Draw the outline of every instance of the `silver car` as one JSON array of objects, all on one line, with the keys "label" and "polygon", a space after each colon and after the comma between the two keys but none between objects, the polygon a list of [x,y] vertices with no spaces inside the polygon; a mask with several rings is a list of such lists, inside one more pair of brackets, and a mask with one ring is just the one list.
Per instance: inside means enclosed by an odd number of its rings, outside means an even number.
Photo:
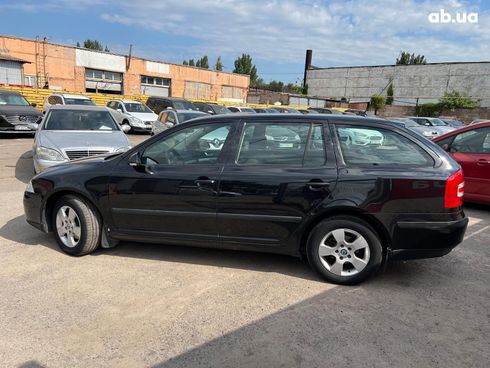
[{"label": "silver car", "polygon": [[456,129],[450,126],[440,119],[439,118],[427,117],[408,117],[409,119],[414,121],[418,124],[424,126],[429,127],[434,130],[438,132],[438,136],[452,131]]},{"label": "silver car", "polygon": [[192,119],[210,115],[204,112],[189,110],[180,110],[168,109],[160,112],[157,120],[152,123],[151,136],[159,133],[176,125]]},{"label": "silver car", "polygon": [[51,107],[40,124],[35,136],[33,148],[33,161],[36,174],[50,167],[62,163],[94,156],[113,153],[123,152],[129,149],[131,145],[121,126],[115,120],[106,107],[56,105]]},{"label": "silver car", "polygon": [[403,118],[388,118],[389,120],[398,122],[402,124],[406,128],[410,130],[420,134],[426,138],[431,140],[437,136],[441,135],[441,132],[431,126],[421,125],[417,123],[413,120],[409,118]]}]

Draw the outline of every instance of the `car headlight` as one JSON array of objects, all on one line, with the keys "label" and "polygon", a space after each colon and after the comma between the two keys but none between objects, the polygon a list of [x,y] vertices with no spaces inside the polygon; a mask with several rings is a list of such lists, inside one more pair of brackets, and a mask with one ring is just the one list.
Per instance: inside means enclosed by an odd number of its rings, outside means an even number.
[{"label": "car headlight", "polygon": [[129,119],[129,123],[131,126],[144,127],[146,127],[145,126],[144,122],[139,119],[139,118],[132,116]]},{"label": "car headlight", "polygon": [[114,153],[120,153],[128,151],[130,148],[131,150],[131,146],[124,146],[119,148],[115,150],[114,149]]},{"label": "car headlight", "polygon": [[39,159],[43,160],[52,161],[65,161],[65,158],[57,151],[53,149],[47,148],[42,146],[38,146],[36,149],[36,153]]},{"label": "car headlight", "polygon": [[35,193],[32,183],[32,179],[27,185],[25,191],[31,193]]}]

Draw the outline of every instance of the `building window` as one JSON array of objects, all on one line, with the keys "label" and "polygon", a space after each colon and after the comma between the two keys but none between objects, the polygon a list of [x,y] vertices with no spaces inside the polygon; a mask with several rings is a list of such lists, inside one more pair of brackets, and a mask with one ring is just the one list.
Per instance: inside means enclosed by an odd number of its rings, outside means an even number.
[{"label": "building window", "polygon": [[24,85],[29,86],[35,87],[36,85],[36,76],[32,75],[25,75],[24,78]]},{"label": "building window", "polygon": [[170,87],[171,81],[171,79],[157,77],[145,76],[141,75],[141,84],[145,85],[154,86],[159,86]]},{"label": "building window", "polygon": [[222,98],[239,100],[243,99],[243,92],[242,88],[239,87],[229,86],[224,85],[222,88]]},{"label": "building window", "polygon": [[90,69],[85,69],[85,82],[86,92],[96,92],[118,94],[122,94],[123,90],[122,86],[123,74],[118,72]]}]

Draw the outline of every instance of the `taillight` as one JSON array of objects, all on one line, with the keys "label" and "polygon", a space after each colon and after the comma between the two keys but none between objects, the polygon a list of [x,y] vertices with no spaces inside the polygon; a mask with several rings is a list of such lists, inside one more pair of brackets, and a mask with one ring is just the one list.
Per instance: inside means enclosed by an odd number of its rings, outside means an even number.
[{"label": "taillight", "polygon": [[460,170],[450,176],[449,177],[446,182],[444,205],[445,208],[453,208],[461,206],[463,202],[464,190],[464,184],[465,186],[463,172],[464,171]]}]

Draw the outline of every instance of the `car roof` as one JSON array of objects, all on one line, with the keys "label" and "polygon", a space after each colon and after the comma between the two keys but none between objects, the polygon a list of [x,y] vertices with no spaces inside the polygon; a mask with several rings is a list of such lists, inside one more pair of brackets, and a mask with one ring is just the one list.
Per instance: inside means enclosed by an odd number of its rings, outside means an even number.
[{"label": "car roof", "polygon": [[74,105],[54,105],[50,107],[50,110],[76,110],[95,111],[108,111],[110,110],[106,107],[96,106]]},{"label": "car roof", "polygon": [[77,94],[70,94],[56,93],[51,95],[57,95],[65,97],[63,98],[67,98],[80,99],[89,100],[90,98],[86,96]]},{"label": "car roof", "polygon": [[22,95],[19,93],[14,91],[4,90],[0,90],[0,93],[3,94],[18,95]]},{"label": "car roof", "polygon": [[191,102],[191,101],[184,99],[186,98],[171,97],[153,96],[149,96],[148,99],[155,99],[177,101],[187,101]]}]

